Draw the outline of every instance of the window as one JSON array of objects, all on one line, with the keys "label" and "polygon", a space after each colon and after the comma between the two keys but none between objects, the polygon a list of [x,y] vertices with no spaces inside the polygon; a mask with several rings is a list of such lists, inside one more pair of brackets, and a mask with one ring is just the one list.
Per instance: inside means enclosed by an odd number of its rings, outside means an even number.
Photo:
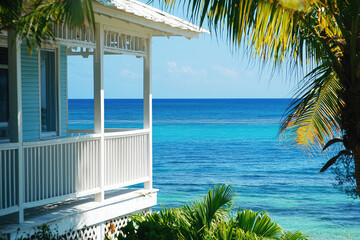
[{"label": "window", "polygon": [[57,86],[55,64],[55,57],[56,55],[54,50],[41,50],[40,55],[40,67],[41,105],[41,125],[42,137],[49,137],[57,135],[57,128],[58,124],[57,119],[57,115],[58,110],[57,105]]},{"label": "window", "polygon": [[8,49],[6,48],[0,47],[0,140],[8,139],[8,130],[9,110],[9,106],[8,85]]}]

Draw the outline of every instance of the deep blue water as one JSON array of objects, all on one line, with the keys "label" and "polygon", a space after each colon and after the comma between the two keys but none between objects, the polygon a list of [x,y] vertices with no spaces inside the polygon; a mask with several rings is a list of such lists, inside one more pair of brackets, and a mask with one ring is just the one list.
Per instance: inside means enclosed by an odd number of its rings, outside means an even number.
[{"label": "deep blue water", "polygon": [[[330,171],[322,174],[317,173],[329,156],[310,156],[302,150],[287,142],[279,142],[277,136],[280,120],[289,100],[281,99],[153,99],[153,163],[154,187],[160,189],[157,202],[166,206],[177,206],[192,200],[197,196],[204,193],[215,184],[226,183],[232,185],[237,194],[236,204],[243,208],[249,208],[255,210],[266,210],[284,229],[292,231],[300,230],[316,239],[349,239],[360,239],[360,201],[349,198],[332,185],[336,182]],[[142,100],[105,100],[105,128],[142,128]],[[93,128],[93,100],[69,100],[69,128]]]}]

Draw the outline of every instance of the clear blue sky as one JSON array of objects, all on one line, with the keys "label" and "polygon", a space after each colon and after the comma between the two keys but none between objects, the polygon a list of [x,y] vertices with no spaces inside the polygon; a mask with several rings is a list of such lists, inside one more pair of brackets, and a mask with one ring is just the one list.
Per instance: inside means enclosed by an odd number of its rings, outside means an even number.
[{"label": "clear blue sky", "polygon": [[[153,86],[153,98],[284,98],[291,97],[296,83],[295,79],[288,79],[285,74],[277,74],[270,79],[270,69],[260,70],[260,60],[250,63],[241,50],[236,53],[232,53],[225,39],[218,39],[214,35],[202,34],[199,39],[188,40],[182,37],[161,38],[157,37],[153,38],[152,74]],[[142,59],[131,56],[105,56],[105,98],[142,98]],[[68,63],[69,98],[93,98],[93,68],[91,56],[87,59],[77,56],[69,56]],[[183,18],[182,14],[175,14]]]}]

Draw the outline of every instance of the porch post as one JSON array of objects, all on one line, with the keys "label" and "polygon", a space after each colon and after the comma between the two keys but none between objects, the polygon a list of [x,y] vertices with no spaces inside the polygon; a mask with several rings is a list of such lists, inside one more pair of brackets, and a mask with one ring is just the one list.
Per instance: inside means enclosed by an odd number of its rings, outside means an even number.
[{"label": "porch post", "polygon": [[8,30],[8,56],[9,98],[9,132],[10,142],[19,143],[18,152],[18,198],[19,214],[18,219],[19,223],[24,223],[24,210],[23,206],[24,198],[24,172],[23,151],[22,144],[23,140],[22,123],[22,98],[21,75],[21,41],[17,38],[15,38],[15,30]]},{"label": "porch post", "polygon": [[148,171],[149,181],[144,183],[144,188],[148,189],[152,189],[152,92],[151,61],[151,56],[152,50],[151,52],[152,43],[151,45],[152,38],[151,36],[146,39],[146,55],[144,58],[144,65],[143,69],[144,73],[143,79],[144,81],[143,85],[144,85],[143,99],[144,115],[144,128],[149,130],[148,145],[148,155],[149,167]]},{"label": "porch post", "polygon": [[93,61],[94,65],[94,134],[100,134],[101,136],[99,148],[99,164],[98,175],[99,185],[102,192],[95,194],[95,200],[100,202],[104,200],[104,162],[105,158],[104,147],[104,76],[103,72],[104,62],[104,31],[103,24],[99,23],[96,23],[95,36],[96,47],[94,50],[94,57]]}]

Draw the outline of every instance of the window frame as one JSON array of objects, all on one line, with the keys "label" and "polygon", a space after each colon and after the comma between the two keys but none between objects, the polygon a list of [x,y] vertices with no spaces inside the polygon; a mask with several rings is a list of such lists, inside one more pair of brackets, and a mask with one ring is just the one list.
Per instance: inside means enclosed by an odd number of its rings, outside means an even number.
[{"label": "window frame", "polygon": [[[39,123],[40,139],[42,139],[57,138],[61,136],[61,118],[60,114],[61,110],[60,101],[60,75],[59,77],[60,70],[59,72],[60,65],[59,46],[45,45],[45,46],[38,50],[38,69],[39,77],[38,75],[39,81]],[[55,81],[56,91],[55,89],[56,97],[56,117],[55,115],[56,123],[56,131],[43,132],[42,129],[42,124],[41,101],[42,96],[41,91],[41,52],[43,51],[47,51],[54,52],[55,62],[54,64],[55,68]]]},{"label": "window frame", "polygon": [[[0,38],[0,46],[1,48],[5,48],[8,49],[8,46],[7,41],[3,40],[5,39]],[[10,136],[7,136],[7,138],[1,139],[0,138],[0,143],[6,143],[10,142]],[[8,65],[0,64],[0,68],[3,69],[8,69]],[[9,132],[10,128],[9,130],[10,125],[9,122],[9,118],[7,122],[0,122],[3,123],[7,124],[8,132]],[[9,83],[9,78],[8,80],[8,85]],[[8,89],[8,93],[9,95],[9,91]],[[9,99],[7,100],[9,101]],[[9,102],[7,103],[9,104]]]}]

